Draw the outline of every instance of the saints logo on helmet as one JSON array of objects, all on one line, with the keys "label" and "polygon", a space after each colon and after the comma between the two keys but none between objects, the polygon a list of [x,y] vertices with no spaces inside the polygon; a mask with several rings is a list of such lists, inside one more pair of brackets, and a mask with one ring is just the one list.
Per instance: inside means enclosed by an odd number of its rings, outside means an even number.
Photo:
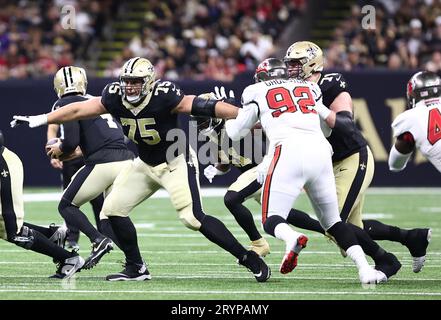
[{"label": "saints logo on helmet", "polygon": [[66,94],[77,93],[84,95],[86,94],[87,86],[87,78],[85,70],[83,68],[74,66],[67,66],[58,70],[54,77],[54,89],[58,97],[60,98]]},{"label": "saints logo on helmet", "polygon": [[286,64],[288,68],[289,76],[291,78],[307,79],[314,73],[323,71],[324,62],[323,53],[319,46],[311,42],[307,41],[300,41],[296,42],[289,47],[283,60]]},{"label": "saints logo on helmet", "polygon": [[284,79],[288,78],[288,72],[287,68],[285,64],[282,60],[275,58],[267,58],[258,65],[255,72],[254,79],[256,83],[258,82],[265,81],[277,78],[280,79],[280,78]]},{"label": "saints logo on helmet", "polygon": [[155,80],[155,71],[153,66],[149,60],[144,58],[136,57],[127,61],[122,67],[120,75],[120,85],[122,90],[123,98],[124,99],[131,104],[137,104],[143,101],[145,97],[148,97],[152,92]]},{"label": "saints logo on helmet", "polygon": [[408,81],[406,93],[407,97],[408,108],[414,108],[417,103],[422,100],[433,98],[437,98],[441,97],[441,78],[435,73],[427,71],[422,71],[413,75],[409,81]]}]

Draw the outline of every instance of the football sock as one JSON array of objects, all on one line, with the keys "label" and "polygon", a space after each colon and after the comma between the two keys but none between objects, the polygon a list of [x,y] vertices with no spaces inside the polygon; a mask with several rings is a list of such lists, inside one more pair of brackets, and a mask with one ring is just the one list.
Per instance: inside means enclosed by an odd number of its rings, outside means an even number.
[{"label": "football sock", "polygon": [[287,252],[293,249],[295,245],[300,234],[292,229],[287,223],[279,223],[274,229],[274,231],[275,237],[285,242],[286,246],[285,252],[286,251]]},{"label": "football sock", "polygon": [[326,231],[334,237],[338,245],[345,251],[350,247],[359,244],[357,240],[356,236],[351,228],[347,223],[342,223],[344,222],[340,221],[336,223]]},{"label": "football sock", "polygon": [[387,240],[397,242],[404,244],[408,235],[408,231],[395,226],[391,226],[383,224],[379,221],[373,220],[363,220],[364,229],[369,235],[372,239],[377,240]]},{"label": "football sock", "polygon": [[201,226],[199,230],[207,239],[213,242],[227,251],[237,258],[242,257],[247,251],[237,240],[221,221],[216,218],[209,215],[205,215],[201,222]]},{"label": "football sock", "polygon": [[99,196],[89,202],[91,204],[95,219],[97,228],[99,229],[101,221],[100,218],[100,212],[101,212],[104,200],[103,194],[100,194]]},{"label": "football sock", "polygon": [[53,235],[53,231],[49,228],[32,224],[30,223],[24,222],[23,225],[28,227],[29,228],[35,230],[33,231],[37,231],[46,237],[49,238]]},{"label": "football sock", "polygon": [[347,254],[356,265],[359,270],[361,269],[368,268],[370,267],[362,249],[359,245],[353,245],[345,250]]},{"label": "football sock", "polygon": [[51,241],[49,241],[47,237],[36,230],[32,230],[33,238],[34,236],[34,241],[30,249],[31,250],[51,257],[58,261],[63,261],[68,258],[72,257],[72,253],[58,246]]},{"label": "football sock", "polygon": [[109,238],[119,247],[120,247],[118,240],[114,232],[110,221],[108,220],[110,219],[101,219],[100,222],[98,229],[99,232],[105,236]]},{"label": "football sock", "polygon": [[250,240],[252,241],[260,239],[262,237],[257,228],[254,222],[253,216],[249,209],[244,206],[243,203],[245,200],[238,192],[232,191],[228,191],[224,197],[224,202],[226,207],[227,207],[241,227],[247,234]]},{"label": "football sock", "polygon": [[321,226],[318,220],[312,218],[306,213],[302,211],[295,209],[291,209],[287,218],[287,222],[298,228],[303,228],[301,229],[309,230],[321,233],[321,234],[325,234],[324,230]]},{"label": "football sock", "polygon": [[352,230],[355,234],[360,246],[362,247],[363,251],[375,261],[380,258],[382,257],[385,252],[376,242],[372,240],[366,232],[362,229],[352,224],[348,224],[348,225]]},{"label": "football sock", "polygon": [[118,240],[120,249],[124,252],[127,260],[133,263],[140,264],[144,264],[139,250],[137,238],[137,234],[136,229],[129,217],[110,216],[109,219],[116,237]]},{"label": "football sock", "polygon": [[77,207],[69,203],[65,200],[63,198],[60,202],[58,209],[61,215],[69,226],[71,225],[78,228],[82,232],[89,238],[92,243],[99,239],[102,239],[103,237],[95,228],[90,222],[85,214]]}]

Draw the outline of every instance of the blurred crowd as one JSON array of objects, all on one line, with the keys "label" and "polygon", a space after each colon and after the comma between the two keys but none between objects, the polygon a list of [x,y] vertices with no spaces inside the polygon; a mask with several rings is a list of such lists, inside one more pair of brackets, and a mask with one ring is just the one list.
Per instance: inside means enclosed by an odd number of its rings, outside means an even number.
[{"label": "blurred crowd", "polygon": [[276,39],[288,25],[291,18],[303,12],[306,8],[306,0],[153,0],[148,0],[148,8],[139,35],[133,38],[123,52],[110,63],[105,72],[106,76],[117,76],[124,61],[133,56],[139,56],[148,57],[155,66],[158,77],[174,80],[178,78],[190,78],[195,80],[210,79],[229,81],[233,79],[235,75],[246,70],[254,70],[257,64],[274,52]]},{"label": "blurred crowd", "polygon": [[[30,78],[54,74],[60,67],[75,63],[80,64],[88,59],[88,50],[92,39],[100,38],[107,20],[112,18],[117,9],[119,1],[113,0],[90,1],[84,0],[56,0],[52,1],[22,0],[18,1],[6,0],[0,0],[0,80],[10,78]],[[73,7],[75,11],[75,29],[63,28],[63,18],[67,16]],[[65,20],[64,23],[73,23],[73,21]]]},{"label": "blurred crowd", "polygon": [[[437,72],[441,72],[441,0],[386,0],[364,1],[359,0],[357,5],[353,5],[350,17],[341,22],[334,32],[331,43],[326,50],[326,67],[331,68],[349,70],[377,67],[395,70],[404,69],[414,69],[418,68]],[[361,10],[364,5],[374,5],[376,17],[375,29],[362,29],[362,23],[364,15]]]}]

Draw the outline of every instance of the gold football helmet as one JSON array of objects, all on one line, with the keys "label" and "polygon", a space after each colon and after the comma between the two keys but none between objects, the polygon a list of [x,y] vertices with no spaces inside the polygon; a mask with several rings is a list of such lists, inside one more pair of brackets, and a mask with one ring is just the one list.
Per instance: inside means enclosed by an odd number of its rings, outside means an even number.
[{"label": "gold football helmet", "polygon": [[71,93],[81,93],[82,95],[86,95],[87,85],[87,78],[85,70],[83,68],[74,66],[67,66],[58,70],[54,77],[54,89],[58,97],[60,98],[65,95]]},{"label": "gold football helmet", "polygon": [[306,79],[310,77],[314,72],[320,72],[323,70],[324,62],[323,52],[319,46],[312,42],[306,41],[300,41],[296,42],[289,47],[283,60],[286,64],[288,69],[289,77],[294,78]]},{"label": "gold football helmet", "polygon": [[124,99],[131,104],[136,104],[152,93],[156,76],[155,73],[154,67],[148,59],[136,57],[127,61],[123,66],[120,73],[120,85],[122,90],[123,98]]}]

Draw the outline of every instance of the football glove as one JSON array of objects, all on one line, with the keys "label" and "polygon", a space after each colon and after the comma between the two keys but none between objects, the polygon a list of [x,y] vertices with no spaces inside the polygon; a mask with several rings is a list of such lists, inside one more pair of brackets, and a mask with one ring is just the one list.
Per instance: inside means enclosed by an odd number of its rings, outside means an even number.
[{"label": "football glove", "polygon": [[48,124],[47,123],[47,117],[46,113],[41,115],[33,116],[16,116],[18,115],[13,116],[13,119],[10,124],[12,128],[13,128],[21,124],[25,124],[27,123],[30,128],[33,128]]},{"label": "football glove", "polygon": [[263,185],[264,182],[269,168],[271,163],[271,159],[267,154],[263,159],[261,163],[257,166],[257,182]]},{"label": "football glove", "polygon": [[210,94],[217,100],[221,100],[231,104],[234,104],[235,100],[235,96],[233,90],[230,90],[228,95],[227,97],[226,91],[224,86],[218,87],[219,86],[215,86],[214,90],[215,91]]},{"label": "football glove", "polygon": [[218,169],[214,166],[212,165],[208,165],[204,170],[204,175],[211,184],[213,179],[213,178],[218,175],[222,175],[226,174],[229,170],[225,171],[222,171]]}]

